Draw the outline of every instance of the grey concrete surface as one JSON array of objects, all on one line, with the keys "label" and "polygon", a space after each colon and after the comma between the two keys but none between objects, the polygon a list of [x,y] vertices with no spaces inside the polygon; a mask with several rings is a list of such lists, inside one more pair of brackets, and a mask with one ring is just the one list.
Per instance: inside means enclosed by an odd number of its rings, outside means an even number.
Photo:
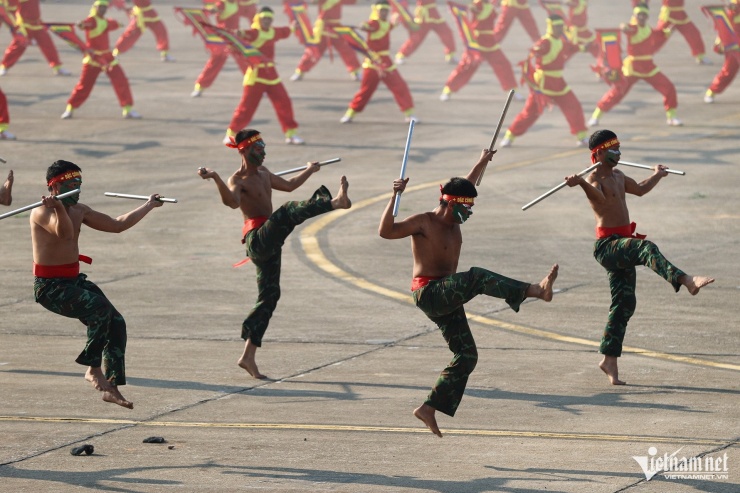
[{"label": "grey concrete surface", "polygon": [[[140,204],[102,196],[104,192],[164,195],[180,199],[150,213],[140,224],[119,236],[83,230],[80,252],[95,258],[85,269],[126,318],[129,336],[125,396],[136,404],[132,411],[108,404],[81,378],[85,369],[73,362],[86,340],[82,324],[53,315],[33,302],[28,213],[0,221],[2,252],[0,310],[0,492],[183,491],[526,493],[531,492],[737,492],[740,482],[738,371],[740,184],[740,86],[737,81],[711,105],[702,103],[702,93],[720,67],[721,57],[711,52],[712,66],[695,65],[683,38],[675,33],[656,59],[678,88],[680,128],[666,127],[661,96],[641,83],[601,123],[619,134],[624,159],[652,165],[662,163],[686,171],[686,177],[668,176],[648,196],[628,198],[632,218],[669,259],[689,273],[715,276],[717,280],[695,297],[673,289],[647,268],[638,270],[638,308],[628,328],[620,370],[627,387],[611,387],[599,369],[597,348],[610,302],[606,273],[592,258],[593,219],[581,190],[565,189],[523,213],[520,207],[589,164],[588,151],[576,148],[560,110],[546,111],[532,129],[496,155],[485,175],[472,219],[465,224],[461,270],[477,264],[521,280],[538,282],[555,261],[561,266],[553,302],[526,302],[516,314],[498,299],[477,298],[467,307],[481,356],[456,417],[438,416],[444,438],[433,437],[412,415],[451,356],[437,329],[410,301],[411,255],[409,241],[386,241],[377,236],[377,223],[399,170],[408,126],[384,87],[349,126],[338,122],[359,84],[349,80],[340,61],[325,59],[299,83],[287,81],[303,50],[294,38],[277,44],[278,68],[291,95],[305,147],[286,146],[269,101],[263,101],[251,126],[261,130],[268,144],[266,164],[274,171],[339,156],[343,162],[326,167],[293,194],[275,193],[274,203],[307,197],[321,183],[336,191],[341,174],[347,175],[354,206],[347,214],[333,213],[298,227],[283,249],[282,298],[256,359],[271,380],[256,382],[234,364],[241,353],[240,325],[256,294],[253,266],[231,267],[243,257],[240,214],[221,205],[214,185],[196,176],[197,166],[208,165],[226,177],[239,166],[235,152],[219,144],[241,93],[241,75],[232,60],[200,99],[188,96],[207,57],[200,40],[175,19],[171,0],[155,2],[168,28],[176,63],[161,64],[149,32],[122,59],[142,121],[123,121],[109,82],[102,76],[88,102],[67,121],[58,119],[80,72],[80,56],[60,41],[58,51],[73,77],[54,77],[35,46],[0,81],[8,98],[15,141],[0,142],[1,178],[12,167],[16,178],[11,209],[40,200],[46,167],[58,158],[78,162],[84,172],[83,202],[114,217]],[[418,118],[408,165],[411,188],[402,198],[400,217],[435,207],[438,183],[467,171],[490,141],[505,98],[489,67],[481,66],[471,83],[444,104],[437,99],[452,66],[444,64],[440,40],[433,36],[399,69],[413,91]],[[727,477],[671,480],[660,474],[648,482],[634,457],[648,457],[652,446],[657,456],[727,459]],[[589,54],[571,60],[564,74],[589,115],[607,87],[591,74]],[[590,2],[590,25],[609,28],[629,19],[628,2]],[[88,3],[47,1],[42,4],[45,21],[77,21],[87,15]],[[517,24],[501,45],[513,63],[523,59],[531,42]],[[714,35],[696,0],[685,3],[709,47]],[[370,11],[367,3],[345,8],[347,22],[359,24]],[[93,456],[71,457],[69,449],[88,442],[96,448]],[[506,119],[507,126],[524,104],[514,101]],[[278,3],[273,1],[277,26],[287,22]],[[148,436],[165,436],[167,444],[142,444]],[[394,50],[405,40],[404,30],[394,31]],[[640,181],[650,173],[632,169],[624,171]],[[544,10],[534,5],[533,14],[544,25]],[[9,43],[8,30],[1,30],[0,46]]]}]

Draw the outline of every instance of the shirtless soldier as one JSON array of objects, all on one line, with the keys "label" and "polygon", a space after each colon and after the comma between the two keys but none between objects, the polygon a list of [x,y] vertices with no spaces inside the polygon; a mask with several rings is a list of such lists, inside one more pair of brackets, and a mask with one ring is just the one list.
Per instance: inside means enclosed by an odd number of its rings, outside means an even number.
[{"label": "shirtless soldier", "polygon": [[4,205],[9,206],[12,202],[12,187],[14,180],[13,170],[10,170],[8,174],[7,178],[3,185],[0,189],[0,205]]},{"label": "shirtless soldier", "polygon": [[461,225],[472,215],[472,208],[477,192],[474,184],[495,152],[486,149],[465,178],[453,178],[442,188],[439,204],[433,211],[414,215],[396,223],[392,212],[396,194],[402,193],[409,179],[398,179],[393,182],[393,196],[382,215],[378,234],[385,239],[398,239],[411,236],[413,260],[412,295],[416,304],[440,329],[454,357],[438,379],[425,402],[412,413],[437,435],[442,436],[435,418],[436,410],[453,417],[462,398],[468,378],[477,364],[477,349],[464,310],[464,304],[480,294],[504,299],[514,311],[518,311],[521,303],[530,296],[550,302],[553,295],[553,285],[559,269],[556,263],[540,284],[531,284],[511,279],[479,267],[473,267],[465,272],[457,272],[462,243]]},{"label": "shirtless soldier", "polygon": [[667,176],[667,167],[662,165],[655,166],[653,175],[639,183],[616,169],[620,156],[620,144],[615,133],[609,130],[600,130],[591,135],[589,142],[592,163],[601,163],[586,179],[575,174],[564,178],[569,187],[580,186],[584,191],[593,210],[596,221],[596,242],[594,246],[594,257],[607,270],[611,291],[612,302],[605,330],[601,342],[600,351],[604,356],[599,365],[613,385],[625,385],[624,381],[619,380],[617,358],[621,355],[626,326],[635,309],[636,265],[645,265],[672,284],[677,293],[682,285],[694,296],[702,287],[714,282],[713,278],[688,275],[669,262],[654,243],[644,239],[645,235],[635,234],[636,224],[630,220],[625,193],[641,196],[653,189],[663,177]]},{"label": "shirtless soldier", "polygon": [[[80,167],[70,162],[59,159],[48,168],[46,177],[50,196],[42,196],[43,206],[31,211],[30,220],[33,250],[34,292],[36,301],[50,311],[71,318],[77,318],[86,325],[88,338],[85,348],[75,361],[88,367],[85,377],[96,389],[102,392],[104,400],[133,410],[133,404],[122,396],[117,387],[126,384],[124,359],[126,344],[126,325],[123,318],[98,287],[79,271],[79,260],[90,264],[91,258],[79,255],[79,235],[83,224],[98,231],[120,233],[132,227],[154,208],[162,205],[158,194],[151,195],[148,201],[138,208],[115,219],[78,202],[79,194],[59,200],[53,196],[81,188],[82,179]],[[104,364],[105,373],[101,368]]]},{"label": "shirtless soldier", "polygon": [[197,171],[203,179],[214,178],[223,204],[233,209],[239,208],[244,218],[242,241],[246,246],[246,255],[256,267],[258,294],[257,302],[242,324],[242,338],[246,341],[243,353],[237,364],[255,378],[260,379],[266,378],[258,369],[255,359],[256,349],[262,346],[262,339],[280,296],[280,281],[281,249],[287,237],[295,227],[308,219],[335,209],[347,209],[351,207],[351,202],[347,194],[348,182],[345,176],[341,176],[339,192],[334,199],[323,184],[308,201],[289,201],[273,212],[272,199],[272,190],[290,192],[298,188],[314,173],[321,169],[317,162],[309,163],[304,171],[287,180],[270,172],[263,164],[266,154],[265,150],[266,144],[257,130],[245,129],[238,132],[228,146],[237,149],[241,157],[241,166],[224,182],[216,172],[204,166]]}]

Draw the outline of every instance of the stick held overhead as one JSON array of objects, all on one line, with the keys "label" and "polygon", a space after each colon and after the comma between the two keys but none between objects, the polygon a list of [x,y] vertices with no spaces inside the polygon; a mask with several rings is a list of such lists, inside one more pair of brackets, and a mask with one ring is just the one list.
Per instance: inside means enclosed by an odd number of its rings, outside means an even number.
[{"label": "stick held overhead", "polygon": [[[150,196],[138,195],[125,194],[117,193],[105,192],[104,195],[108,197],[122,198],[140,200],[149,200]],[[160,197],[158,200],[161,202],[176,203],[179,201],[174,198],[170,198]]]},{"label": "stick held overhead", "polygon": [[[277,176],[281,176],[301,171],[307,169],[307,166],[298,167],[274,173]],[[322,166],[342,161],[341,158],[333,158],[328,160],[319,162],[318,163],[319,166]]]},{"label": "stick held overhead", "polygon": [[[522,209],[524,211],[548,197],[566,186],[567,182],[563,181],[563,182],[530,202],[523,206]],[[598,162],[578,173],[578,176],[582,176],[590,172],[600,165],[602,163]]]},{"label": "stick held overhead", "polygon": [[[515,93],[514,89],[511,89],[508,94],[507,99],[495,131],[489,146],[489,151],[492,151],[495,145],[498,136],[502,127],[507,111]],[[485,166],[477,178],[476,185],[478,187],[481,183],[483,175],[485,172]]]},{"label": "stick held overhead", "polygon": [[[400,178],[404,180],[405,176],[408,158],[413,131],[415,124],[415,120],[411,119],[409,126],[402,164],[400,174]],[[394,200],[393,213],[393,217],[397,216],[400,204],[401,193],[397,193]]]},{"label": "stick held overhead", "polygon": [[[20,208],[0,215],[0,220],[9,217],[16,215],[20,213],[43,205],[43,200],[35,203]],[[80,193],[80,189],[76,189],[53,197],[59,200]]]}]

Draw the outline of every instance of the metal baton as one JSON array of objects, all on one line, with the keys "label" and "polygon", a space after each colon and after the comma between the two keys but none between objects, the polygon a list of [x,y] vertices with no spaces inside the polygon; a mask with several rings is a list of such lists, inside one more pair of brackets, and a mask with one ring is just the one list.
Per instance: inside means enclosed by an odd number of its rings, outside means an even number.
[{"label": "metal baton", "polygon": [[[411,119],[408,132],[400,174],[400,178],[403,180],[405,177],[406,170],[408,158],[413,131],[415,124],[415,120]],[[401,191],[395,195],[393,210],[393,216],[396,217],[399,209],[401,196]]]},{"label": "metal baton", "polygon": [[[106,192],[105,191],[104,195],[109,197],[124,198],[128,199],[145,200],[149,200],[150,196],[136,195],[116,193]],[[168,198],[160,197],[158,200],[162,202],[175,203],[179,202],[174,198]]]},{"label": "metal baton", "polygon": [[[307,165],[300,167],[294,168],[274,173],[277,176],[282,176],[288,174],[305,170],[308,166]],[[318,163],[319,166],[323,166],[341,161],[341,158],[333,158],[328,160],[324,161]]]},{"label": "metal baton", "polygon": [[[553,194],[567,185],[567,182],[564,182],[553,188],[544,194],[540,196],[523,206],[522,209],[524,211]],[[582,176],[590,172],[600,165],[602,163],[598,162],[580,172],[577,176]]]},{"label": "metal baton", "polygon": [[[9,217],[16,215],[20,213],[43,205],[43,200],[35,203],[20,208],[0,215],[0,220]],[[62,199],[80,193],[80,189],[76,189],[53,197],[55,199]]]},{"label": "metal baton", "polygon": [[[653,170],[653,167],[636,163],[622,161],[618,161],[618,164],[637,168]],[[685,176],[685,172],[677,170],[669,169],[664,170],[669,173]]]},{"label": "metal baton", "polygon": [[[509,106],[512,100],[515,93],[514,89],[511,89],[508,94],[506,102],[496,129],[489,147],[489,151],[492,151],[502,126]],[[486,168],[484,167],[481,171],[477,180],[476,186],[479,186]]]}]

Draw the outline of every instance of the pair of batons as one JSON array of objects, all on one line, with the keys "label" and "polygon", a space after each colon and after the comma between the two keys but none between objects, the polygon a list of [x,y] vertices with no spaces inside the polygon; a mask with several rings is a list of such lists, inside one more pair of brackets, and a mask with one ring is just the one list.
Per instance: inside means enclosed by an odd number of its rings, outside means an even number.
[{"label": "pair of batons", "polygon": [[[0,215],[0,220],[9,217],[16,215],[20,213],[43,205],[43,200],[35,203],[20,208]],[[53,197],[60,200],[73,195],[80,193],[80,189],[76,189],[68,192],[63,193]]]},{"label": "pair of batons", "polygon": [[[522,210],[526,210],[564,187],[568,183],[564,182],[557,186],[522,207]],[[653,170],[653,167],[636,163],[622,161],[618,161],[618,164],[633,167],[644,169]],[[601,163],[597,163],[579,173],[578,176],[582,176],[588,173],[597,167]],[[666,172],[684,176],[685,172],[677,170],[665,169]]]},{"label": "pair of batons", "polygon": [[[105,192],[104,195],[110,197],[131,199],[140,200],[149,200],[151,196],[136,195],[117,193]],[[158,200],[161,202],[176,203],[179,201],[174,198],[170,198],[160,197]]]}]

